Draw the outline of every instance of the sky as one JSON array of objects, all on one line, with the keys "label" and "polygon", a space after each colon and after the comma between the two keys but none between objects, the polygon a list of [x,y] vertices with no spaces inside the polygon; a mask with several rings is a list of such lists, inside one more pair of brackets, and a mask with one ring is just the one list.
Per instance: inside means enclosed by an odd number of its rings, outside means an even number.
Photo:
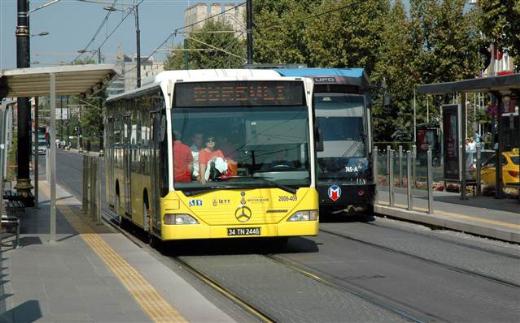
[{"label": "sky", "polygon": [[[30,14],[30,34],[37,34],[43,32],[49,32],[48,36],[34,36],[30,38],[31,67],[47,66],[70,63],[79,55],[77,51],[85,48],[92,38],[108,12],[102,8],[115,2],[117,8],[123,9],[141,0],[61,0],[40,10],[35,11]],[[220,2],[239,4],[245,1],[229,0],[224,1],[180,0],[143,0],[139,7],[139,23],[141,34],[141,56],[149,56],[175,29],[184,26],[184,10],[189,6],[201,2],[205,3]],[[136,53],[135,19],[131,13],[121,24],[122,18],[127,14],[123,12],[111,12],[107,22],[87,50],[95,50],[104,42],[108,35],[115,31],[100,49],[106,63],[113,63],[119,48],[127,55],[132,56]],[[16,68],[16,39],[15,35],[17,11],[17,0],[0,0],[0,69],[7,69]],[[181,41],[182,37],[178,36],[170,39],[153,57],[158,60],[163,60],[167,53],[166,49]],[[30,10],[35,9],[53,0],[30,0]],[[97,55],[88,53],[80,57],[97,59]]]}]

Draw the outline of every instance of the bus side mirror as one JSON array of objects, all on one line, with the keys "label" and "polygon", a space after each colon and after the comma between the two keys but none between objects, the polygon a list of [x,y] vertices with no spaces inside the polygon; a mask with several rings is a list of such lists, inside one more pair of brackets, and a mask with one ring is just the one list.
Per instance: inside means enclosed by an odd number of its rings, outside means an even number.
[{"label": "bus side mirror", "polygon": [[318,127],[316,127],[315,132],[315,150],[318,152],[322,152],[324,149],[323,145],[323,141],[321,131],[322,130]]}]

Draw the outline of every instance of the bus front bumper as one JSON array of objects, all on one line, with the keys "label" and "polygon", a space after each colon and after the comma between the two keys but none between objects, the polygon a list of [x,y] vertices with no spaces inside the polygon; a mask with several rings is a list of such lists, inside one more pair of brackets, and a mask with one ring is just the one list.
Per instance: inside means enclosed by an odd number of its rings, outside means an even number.
[{"label": "bus front bumper", "polygon": [[274,224],[251,224],[227,225],[211,226],[204,224],[178,225],[162,225],[161,240],[207,239],[230,238],[244,238],[267,237],[313,236],[317,236],[319,228],[319,221],[309,221],[291,222],[286,221]]}]

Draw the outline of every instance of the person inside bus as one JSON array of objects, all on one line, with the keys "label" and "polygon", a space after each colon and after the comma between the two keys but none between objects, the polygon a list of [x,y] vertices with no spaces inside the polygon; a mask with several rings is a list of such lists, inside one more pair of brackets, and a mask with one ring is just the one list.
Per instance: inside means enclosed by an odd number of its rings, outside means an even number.
[{"label": "person inside bus", "polygon": [[203,134],[199,132],[194,132],[191,138],[192,145],[190,146],[191,152],[192,150],[193,161],[192,176],[193,180],[200,181],[199,157],[199,153],[202,148],[203,142],[204,141]]},{"label": "person inside bus", "polygon": [[187,182],[191,182],[192,178],[192,170],[191,170],[193,159],[192,151],[186,144],[182,143],[179,132],[174,131],[173,138],[173,148],[174,170],[174,176],[175,182],[179,182],[183,183]]},{"label": "person inside bus", "polygon": [[199,151],[199,159],[200,181],[203,184],[205,184],[209,178],[209,171],[208,166],[210,162],[214,161],[218,158],[224,160],[224,156],[223,152],[219,149],[215,149],[216,147],[215,136],[207,136],[206,139],[204,148]]}]

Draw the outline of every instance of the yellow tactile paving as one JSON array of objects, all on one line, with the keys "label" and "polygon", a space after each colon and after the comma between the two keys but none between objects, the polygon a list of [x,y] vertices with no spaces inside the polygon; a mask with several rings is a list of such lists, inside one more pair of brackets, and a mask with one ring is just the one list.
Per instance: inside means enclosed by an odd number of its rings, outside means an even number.
[{"label": "yellow tactile paving", "polygon": [[[59,205],[59,210],[74,229],[78,232],[80,236],[103,261],[107,266],[121,282],[148,316],[155,322],[186,322],[186,319],[164,299],[148,281],[134,268],[123,258],[118,254],[89,226],[79,217],[78,217],[70,207],[66,205]],[[42,189],[47,190],[43,186]]]},{"label": "yellow tactile paving", "polygon": [[[513,224],[500,221],[485,219],[477,217],[469,216],[438,210],[434,210],[434,215],[442,215],[454,218],[473,221],[474,222],[486,223],[504,227],[513,229],[520,230],[520,225]],[[403,209],[406,209],[408,205],[398,204],[396,202],[395,207]],[[419,211],[426,212],[429,210],[422,208],[418,208],[414,207],[414,211]],[[390,207],[387,203],[384,207]]]}]

